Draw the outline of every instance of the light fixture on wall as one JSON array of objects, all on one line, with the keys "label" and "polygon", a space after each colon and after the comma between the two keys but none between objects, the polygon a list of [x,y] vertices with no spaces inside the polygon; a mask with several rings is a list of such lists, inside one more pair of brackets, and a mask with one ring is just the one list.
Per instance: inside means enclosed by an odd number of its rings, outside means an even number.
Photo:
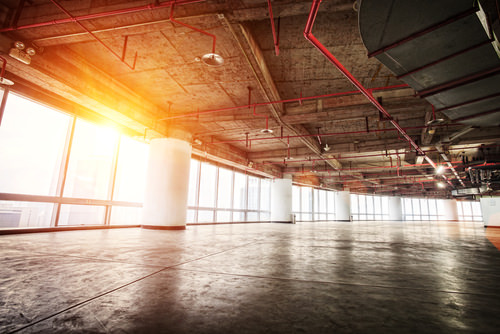
[{"label": "light fixture on wall", "polygon": [[25,44],[21,41],[16,41],[14,44],[14,48],[9,49],[9,56],[25,64],[29,65],[31,62],[31,57],[35,55],[36,53],[35,49],[31,47],[26,48]]}]

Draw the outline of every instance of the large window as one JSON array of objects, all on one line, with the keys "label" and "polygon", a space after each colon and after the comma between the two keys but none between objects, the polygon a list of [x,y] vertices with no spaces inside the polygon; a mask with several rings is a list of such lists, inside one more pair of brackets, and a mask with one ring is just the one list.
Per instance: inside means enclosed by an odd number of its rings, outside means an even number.
[{"label": "large window", "polygon": [[321,189],[314,189],[310,187],[294,186],[292,188],[292,211],[295,215],[297,221],[316,221],[335,220],[335,213],[334,192]]},{"label": "large window", "polygon": [[384,196],[367,195],[357,194],[350,194],[351,204],[351,213],[354,220],[383,220],[388,219],[389,215],[388,198]]},{"label": "large window", "polygon": [[482,213],[480,205],[480,202],[476,201],[457,201],[459,221],[483,221]]},{"label": "large window", "polygon": [[143,202],[144,198],[144,193],[146,181],[147,161],[148,161],[149,145],[132,139],[125,136],[122,136],[120,140],[120,146],[118,158],[118,162],[116,175],[115,188],[113,196],[113,200],[136,202]]},{"label": "large window", "polygon": [[15,94],[9,93],[5,110],[0,128],[0,192],[5,200],[0,202],[0,227],[44,227],[64,225],[134,224],[140,224],[148,149],[147,145],[118,134],[114,131],[35,103]]},{"label": "large window", "polygon": [[71,119],[69,116],[30,101],[14,94],[10,93],[7,98],[7,102],[0,129],[0,192],[11,193],[41,195],[55,195],[58,182],[64,147]]},{"label": "large window", "polygon": [[265,221],[270,220],[270,188],[271,184],[270,180],[241,173],[206,162],[201,163],[195,159],[191,159],[189,194],[187,217],[187,223],[215,223]]},{"label": "large window", "polygon": [[438,209],[441,200],[434,199],[410,198],[403,198],[403,216],[405,220],[410,221],[427,221],[440,220],[444,219],[443,215],[440,215]]},{"label": "large window", "polygon": [[112,176],[113,157],[117,146],[118,134],[112,130],[97,126],[91,123],[78,119],[76,125],[73,140],[66,180],[66,185],[64,191],[64,196],[80,198],[107,199],[109,192],[110,181]]}]

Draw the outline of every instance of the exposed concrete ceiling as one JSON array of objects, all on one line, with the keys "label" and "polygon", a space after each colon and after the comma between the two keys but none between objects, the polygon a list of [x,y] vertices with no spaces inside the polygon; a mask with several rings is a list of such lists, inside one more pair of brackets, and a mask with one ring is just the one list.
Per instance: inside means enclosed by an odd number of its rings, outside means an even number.
[{"label": "exposed concrete ceiling", "polygon": [[[194,135],[194,153],[258,174],[274,177],[292,175],[295,182],[364,193],[447,197],[453,188],[437,188],[434,169],[423,161],[393,127],[302,35],[312,1],[271,1],[280,54],[276,55],[267,0],[176,1],[173,15],[175,19],[216,36],[215,52],[224,58],[224,66],[210,67],[199,60],[203,55],[212,51],[212,37],[170,21],[171,2],[105,0],[69,1],[35,0],[9,0],[0,5],[0,18],[4,28],[0,38],[0,54],[8,54],[15,41],[20,40],[37,51],[29,66],[9,57],[6,77],[16,82],[10,89],[84,117],[115,123],[130,134],[149,139],[167,135],[174,128],[184,128]],[[452,121],[439,111],[435,117],[445,119],[445,123],[434,127],[434,134],[429,134],[427,123],[433,116],[431,105],[406,86],[375,58],[369,58],[358,29],[358,16],[352,0],[333,0],[322,3],[314,28],[315,35],[365,87],[369,88],[392,116],[435,162],[444,162],[444,152],[458,171],[460,178],[467,182],[462,160],[473,157],[484,151],[483,144],[493,151],[498,151],[500,132],[498,127],[475,128],[443,144],[443,138],[450,138],[468,125]],[[449,168],[446,175],[455,187],[462,187]],[[74,17],[83,17],[78,23],[68,20],[68,13]],[[266,126],[266,117],[272,134],[261,133]],[[116,14],[132,7],[138,10]],[[44,22],[36,27],[25,26]]]}]

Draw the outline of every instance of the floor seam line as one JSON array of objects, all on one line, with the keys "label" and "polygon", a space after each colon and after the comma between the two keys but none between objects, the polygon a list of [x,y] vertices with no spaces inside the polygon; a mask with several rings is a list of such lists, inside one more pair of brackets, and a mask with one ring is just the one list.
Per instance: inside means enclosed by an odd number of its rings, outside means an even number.
[{"label": "floor seam line", "polygon": [[489,297],[493,295],[489,294],[482,294],[472,293],[460,291],[436,290],[420,288],[393,286],[363,284],[361,284],[328,281],[308,280],[290,278],[276,277],[262,276],[256,275],[234,274],[229,273],[208,271],[192,269],[178,268],[169,268],[176,270],[194,272],[212,274],[228,276],[232,276],[250,278],[266,279],[273,280],[292,281],[304,283],[312,283],[325,284],[340,285],[353,286],[368,287],[388,289],[409,290],[419,291],[434,292],[446,293],[451,294],[472,295],[477,296],[484,296]]},{"label": "floor seam line", "polygon": [[171,266],[167,266],[154,272],[112,289],[72,305],[50,315],[44,317],[26,325],[9,332],[7,333],[15,333],[33,326],[39,323],[54,317],[65,312],[91,302],[97,299],[114,292],[131,285],[148,278],[161,272],[166,271],[169,269],[173,269],[178,266],[219,254],[239,248],[247,246],[257,242],[254,242],[234,247],[207,255],[191,260],[179,263]]}]

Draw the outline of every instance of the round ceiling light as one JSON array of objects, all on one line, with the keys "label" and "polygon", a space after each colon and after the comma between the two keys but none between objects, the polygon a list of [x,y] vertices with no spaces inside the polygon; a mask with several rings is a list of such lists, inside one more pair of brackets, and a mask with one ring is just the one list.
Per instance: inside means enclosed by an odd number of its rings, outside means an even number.
[{"label": "round ceiling light", "polygon": [[30,56],[35,56],[36,52],[34,48],[30,47],[29,47],[26,49],[26,53]]},{"label": "round ceiling light", "polygon": [[273,130],[267,128],[265,129],[260,130],[260,132],[265,134],[269,134],[273,133]]},{"label": "round ceiling light", "polygon": [[205,64],[210,66],[214,66],[214,67],[223,65],[224,61],[224,60],[220,55],[213,53],[210,53],[203,55],[201,59]]},{"label": "round ceiling light", "polygon": [[14,44],[14,45],[17,49],[22,50],[25,48],[25,44],[21,41],[16,41]]}]

